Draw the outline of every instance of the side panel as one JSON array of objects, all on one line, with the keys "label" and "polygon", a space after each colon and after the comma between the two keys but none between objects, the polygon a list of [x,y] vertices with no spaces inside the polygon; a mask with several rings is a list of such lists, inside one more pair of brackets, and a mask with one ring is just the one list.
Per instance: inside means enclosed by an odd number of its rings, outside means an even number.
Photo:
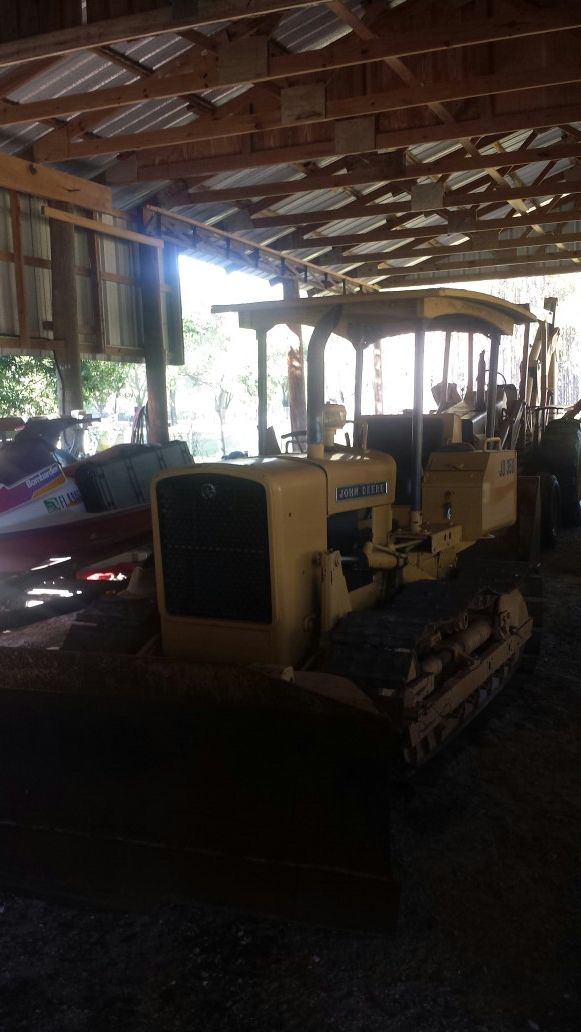
[{"label": "side panel", "polygon": [[512,526],[516,521],[517,489],[517,470],[516,451],[502,451],[455,453],[435,453],[431,456],[424,478],[422,511],[426,523],[441,524],[451,512],[451,520],[462,525],[463,541],[472,541],[506,527]]}]

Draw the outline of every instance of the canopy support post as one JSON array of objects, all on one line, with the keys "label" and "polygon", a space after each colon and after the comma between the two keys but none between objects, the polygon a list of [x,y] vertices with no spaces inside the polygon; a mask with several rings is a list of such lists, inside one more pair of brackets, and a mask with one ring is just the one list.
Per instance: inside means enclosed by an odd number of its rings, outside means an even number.
[{"label": "canopy support post", "polygon": [[495,435],[497,391],[498,363],[500,344],[500,333],[496,331],[491,334],[488,385],[486,419],[486,426],[485,435],[487,439],[492,439]]},{"label": "canopy support post", "polygon": [[420,531],[422,523],[421,503],[422,489],[423,414],[424,362],[425,328],[423,324],[415,331],[414,378],[414,391],[412,421],[412,473],[410,527],[411,531]]},{"label": "canopy support post", "polygon": [[266,453],[266,440],[268,413],[267,355],[267,330],[256,330],[257,354],[257,371],[258,379],[257,383],[258,405],[258,454],[263,457]]}]

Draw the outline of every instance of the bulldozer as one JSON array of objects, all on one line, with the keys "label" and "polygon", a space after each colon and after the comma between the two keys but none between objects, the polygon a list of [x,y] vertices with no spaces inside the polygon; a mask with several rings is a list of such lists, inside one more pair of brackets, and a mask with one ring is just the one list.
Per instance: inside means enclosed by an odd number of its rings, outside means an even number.
[{"label": "bulldozer", "polygon": [[[496,415],[494,431],[502,449],[517,450],[520,485],[523,490],[527,477],[538,477],[540,486],[540,538],[543,549],[555,547],[561,525],[578,525],[581,520],[581,431],[576,417],[581,409],[581,402],[568,406],[556,405],[560,330],[555,324],[557,298],[549,297],[544,300],[545,313],[550,313],[550,318],[536,317],[537,326],[533,337],[531,322],[524,325],[520,379],[518,384],[509,384],[500,372],[503,382],[497,385]],[[448,382],[451,332],[446,333],[441,381],[431,390],[438,405],[437,415],[460,416],[463,441],[482,446],[487,413],[486,366],[485,350],[481,350],[477,366],[476,390],[473,389],[474,333],[468,333],[466,357],[467,361],[464,396],[460,397],[455,385]]]},{"label": "bulldozer", "polygon": [[[255,329],[258,347],[259,457],[163,471],[152,483],[155,592],[113,597],[78,618],[61,650],[0,648],[2,765],[0,769],[0,882],[22,889],[136,906],[161,900],[210,899],[288,918],[378,931],[393,925],[399,889],[389,860],[389,791],[393,771],[419,767],[480,712],[508,681],[535,640],[535,584],[528,564],[478,554],[478,543],[491,544],[518,519],[516,452],[500,448],[494,430],[497,358],[501,335],[532,319],[528,310],[485,295],[442,289],[236,306],[241,328]],[[426,333],[450,328],[482,333],[492,341],[486,423],[481,448],[462,442],[459,417],[423,415],[423,364]],[[309,345],[306,452],[278,454],[266,424],[267,331],[282,321],[314,326]],[[414,333],[414,405],[399,417],[361,416],[361,353],[367,341]],[[331,333],[340,333],[355,344],[355,445],[334,443],[344,416],[324,403],[325,348]],[[119,641],[133,642],[133,656],[119,652]]]}]

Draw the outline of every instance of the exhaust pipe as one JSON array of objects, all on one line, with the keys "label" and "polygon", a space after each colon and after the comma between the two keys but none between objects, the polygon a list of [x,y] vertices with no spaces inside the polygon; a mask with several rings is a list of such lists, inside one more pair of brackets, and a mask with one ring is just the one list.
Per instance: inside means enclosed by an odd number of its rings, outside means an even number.
[{"label": "exhaust pipe", "polygon": [[325,313],[313,330],[309,343],[307,355],[307,368],[308,372],[307,391],[307,453],[310,458],[319,459],[324,458],[324,430],[323,423],[324,401],[324,352],[329,337],[339,321],[342,311],[342,305],[336,305]]}]

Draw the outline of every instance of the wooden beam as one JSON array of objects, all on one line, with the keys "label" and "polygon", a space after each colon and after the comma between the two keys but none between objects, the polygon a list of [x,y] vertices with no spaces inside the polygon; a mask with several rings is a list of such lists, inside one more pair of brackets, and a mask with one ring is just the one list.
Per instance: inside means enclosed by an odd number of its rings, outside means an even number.
[{"label": "wooden beam", "polygon": [[76,215],[71,212],[53,208],[45,205],[41,209],[42,215],[48,218],[68,223],[74,226],[126,241],[157,248],[163,248],[164,244],[163,239],[108,224],[98,220]]},{"label": "wooden beam", "polygon": [[22,240],[22,232],[19,196],[15,191],[10,191],[9,197],[14,269],[18,323],[18,332],[23,349],[28,342],[29,334],[28,308],[26,294]]},{"label": "wooden beam", "polygon": [[[581,82],[581,67],[556,64],[532,70],[500,73],[453,81],[424,82],[418,86],[397,88],[380,93],[347,96],[341,99],[327,99],[325,110],[310,111],[307,107],[300,121],[301,125],[317,123],[375,113],[399,111],[409,108],[476,97],[520,92]],[[119,134],[79,142],[63,141],[60,146],[41,139],[33,146],[36,160],[58,161],[119,152],[177,145],[283,129],[285,124],[279,101],[251,113],[234,117],[202,117],[184,127]]]},{"label": "wooden beam", "polygon": [[[210,176],[242,169],[259,168],[332,158],[336,159],[333,133],[315,141],[308,138],[298,139],[294,143],[264,149],[253,140],[253,149],[212,157],[201,156],[205,148],[200,144],[194,144],[189,157],[177,157],[171,148],[131,155],[122,159],[104,174],[107,183],[119,185],[160,180],[206,179]],[[424,143],[457,142],[462,138],[488,136],[494,124],[504,133],[530,128],[542,129],[554,126],[561,126],[568,120],[579,119],[579,106],[570,105],[566,107],[536,108],[506,116],[498,115],[494,121],[487,118],[459,121],[454,125],[435,125],[376,133],[377,152],[404,150]],[[243,195],[256,196],[256,188],[240,187]],[[302,135],[301,130],[295,131],[295,136]],[[239,143],[237,136],[232,142]]]},{"label": "wooden beam", "polygon": [[469,271],[465,274],[457,272],[447,277],[444,270],[439,270],[430,276],[416,274],[415,276],[381,277],[377,279],[376,284],[382,290],[397,290],[403,287],[419,288],[465,282],[488,281],[496,279],[506,279],[537,275],[547,276],[581,272],[581,264],[563,259],[558,267],[544,266],[542,261],[538,261],[537,267],[531,269],[527,264],[512,263],[502,267],[502,272],[497,276],[489,270],[485,272]]},{"label": "wooden beam", "polygon": [[[367,173],[364,169],[360,172],[338,174],[333,177],[317,172],[309,178],[272,183],[213,190],[191,190],[188,195],[190,203],[216,203],[246,201],[258,196],[275,203],[281,198],[291,197],[295,194],[310,193],[318,189],[342,191],[355,183],[368,182]],[[410,199],[372,203],[373,198],[391,193],[409,193],[409,187],[402,185],[392,192],[391,185],[392,181],[386,168],[383,185],[349,204],[335,208],[296,214],[296,225],[325,222],[352,217],[413,212]],[[541,197],[551,196],[555,192],[562,194],[578,192],[574,181],[547,176],[543,181],[544,185],[517,186],[504,188],[504,193],[500,190],[482,190],[482,176],[478,176],[470,188],[461,190],[457,189],[446,192],[441,203],[453,208],[455,199],[458,205],[469,205],[503,202],[512,198]],[[275,212],[264,220],[263,225],[295,225],[292,215],[279,217]],[[379,173],[372,178],[373,182],[382,181]],[[267,206],[266,202],[260,208],[256,205],[256,211],[262,211]],[[257,219],[255,225],[259,227],[262,220]]]},{"label": "wooden beam", "polygon": [[281,268],[281,274],[295,268],[309,272],[317,277],[317,283],[320,289],[319,278],[326,277],[344,288],[349,287],[359,290],[374,290],[368,284],[349,276],[324,269],[310,262],[294,257],[288,257],[280,252],[266,245],[249,240],[238,234],[226,232],[198,220],[154,206],[147,206],[144,210],[146,214],[153,213],[211,235],[216,238],[236,243],[254,252],[265,254],[268,258],[276,260]]},{"label": "wooden beam", "polygon": [[75,263],[74,226],[50,219],[52,315],[53,336],[63,341],[63,349],[59,356],[58,367],[60,383],[60,400],[61,414],[69,414],[73,410],[83,408],[83,399],[80,366],[81,341],[78,314],[77,281]]},{"label": "wooden beam", "polygon": [[147,386],[148,443],[165,444],[169,439],[166,370],[167,355],[165,343],[162,284],[163,280],[161,264],[162,251],[142,245],[140,251],[141,289],[143,324],[143,347],[145,358]]},{"label": "wooden beam", "polygon": [[[413,268],[420,272],[446,273],[473,269],[477,270],[488,267],[499,267],[510,266],[516,262],[520,265],[539,264],[546,262],[557,262],[570,259],[581,261],[581,251],[560,250],[554,253],[545,253],[541,255],[519,255],[515,248],[514,253],[503,254],[499,257],[481,257],[477,260],[473,261],[450,262],[446,261],[424,266],[407,268],[409,272]],[[391,273],[386,274],[387,278],[400,275],[407,270],[392,269]]]},{"label": "wooden beam", "polygon": [[[468,241],[456,245],[438,246],[427,245],[421,248],[399,248],[391,255],[387,253],[376,252],[374,257],[380,264],[392,260],[445,257],[455,258],[461,255],[467,255],[484,252],[495,252],[526,248],[541,248],[558,244],[581,242],[581,230],[572,233],[550,234],[503,239],[492,242],[486,240],[481,243]],[[374,260],[370,254],[364,254],[365,262]]]},{"label": "wooden beam", "polygon": [[[518,217],[518,223],[513,215],[507,219],[483,219],[471,221],[465,214],[459,213],[457,220],[450,220],[451,213],[444,210],[431,213],[447,220],[437,224],[393,231],[388,221],[384,226],[362,233],[346,233],[327,235],[305,236],[297,233],[292,235],[292,241],[288,247],[299,248],[315,246],[354,247],[371,242],[384,241],[395,239],[410,239],[416,237],[432,237],[451,234],[468,234],[500,228],[516,228],[520,225],[549,224],[555,220],[552,212],[546,215],[541,208],[537,216],[537,212],[524,213]],[[455,203],[468,204],[467,199],[450,202],[451,206]],[[421,214],[409,212],[410,220]],[[488,200],[494,192],[495,195],[501,191],[490,191]],[[576,191],[581,193],[581,183]]]},{"label": "wooden beam", "polygon": [[[353,39],[313,51],[297,54],[270,54],[264,67],[252,62],[252,51],[246,70],[226,60],[232,44],[221,47],[217,52],[198,57],[191,68],[175,75],[161,74],[145,84],[140,83],[70,94],[56,98],[15,105],[0,104],[0,124],[8,124],[69,116],[82,111],[102,110],[137,104],[144,101],[184,95],[197,91],[289,78],[348,67],[357,67],[387,58],[401,57],[512,38],[519,38],[581,27],[581,8],[562,5],[548,11],[533,12],[525,19],[508,19],[496,16],[491,18],[432,29],[408,32],[392,33],[363,42]],[[117,60],[117,55],[101,47],[107,60]],[[118,60],[127,62],[121,54]]]},{"label": "wooden beam", "polygon": [[56,170],[43,167],[0,152],[0,188],[11,190],[44,198],[102,211],[110,211],[112,207],[112,195],[109,187]]},{"label": "wooden beam", "polygon": [[[249,153],[242,151],[215,157],[206,157],[207,148],[194,144],[198,153],[190,157],[177,157],[172,147],[154,148],[122,160],[107,176],[107,181],[115,184],[164,179],[185,179],[198,176],[204,177],[224,172],[336,157],[334,132],[329,129],[327,138],[313,142],[305,133],[303,139],[292,144],[276,145],[264,150],[262,140],[252,141],[254,149]],[[431,143],[457,141],[467,138],[480,138],[499,133],[503,135],[512,131],[538,129],[555,126],[562,126],[579,119],[579,105],[544,108],[538,104],[530,110],[474,119],[459,120],[453,124],[441,124],[380,132],[376,133],[376,148],[378,152],[405,148]],[[241,138],[235,137],[232,144],[239,143]],[[298,128],[295,135],[302,131]]]},{"label": "wooden beam", "polygon": [[259,16],[279,11],[294,10],[316,6],[321,0],[199,0],[189,5],[191,13],[180,16],[174,4],[143,12],[104,20],[27,37],[0,44],[0,66],[13,65],[57,55],[62,55],[117,43],[132,39],[179,32],[225,21],[231,21]]}]

